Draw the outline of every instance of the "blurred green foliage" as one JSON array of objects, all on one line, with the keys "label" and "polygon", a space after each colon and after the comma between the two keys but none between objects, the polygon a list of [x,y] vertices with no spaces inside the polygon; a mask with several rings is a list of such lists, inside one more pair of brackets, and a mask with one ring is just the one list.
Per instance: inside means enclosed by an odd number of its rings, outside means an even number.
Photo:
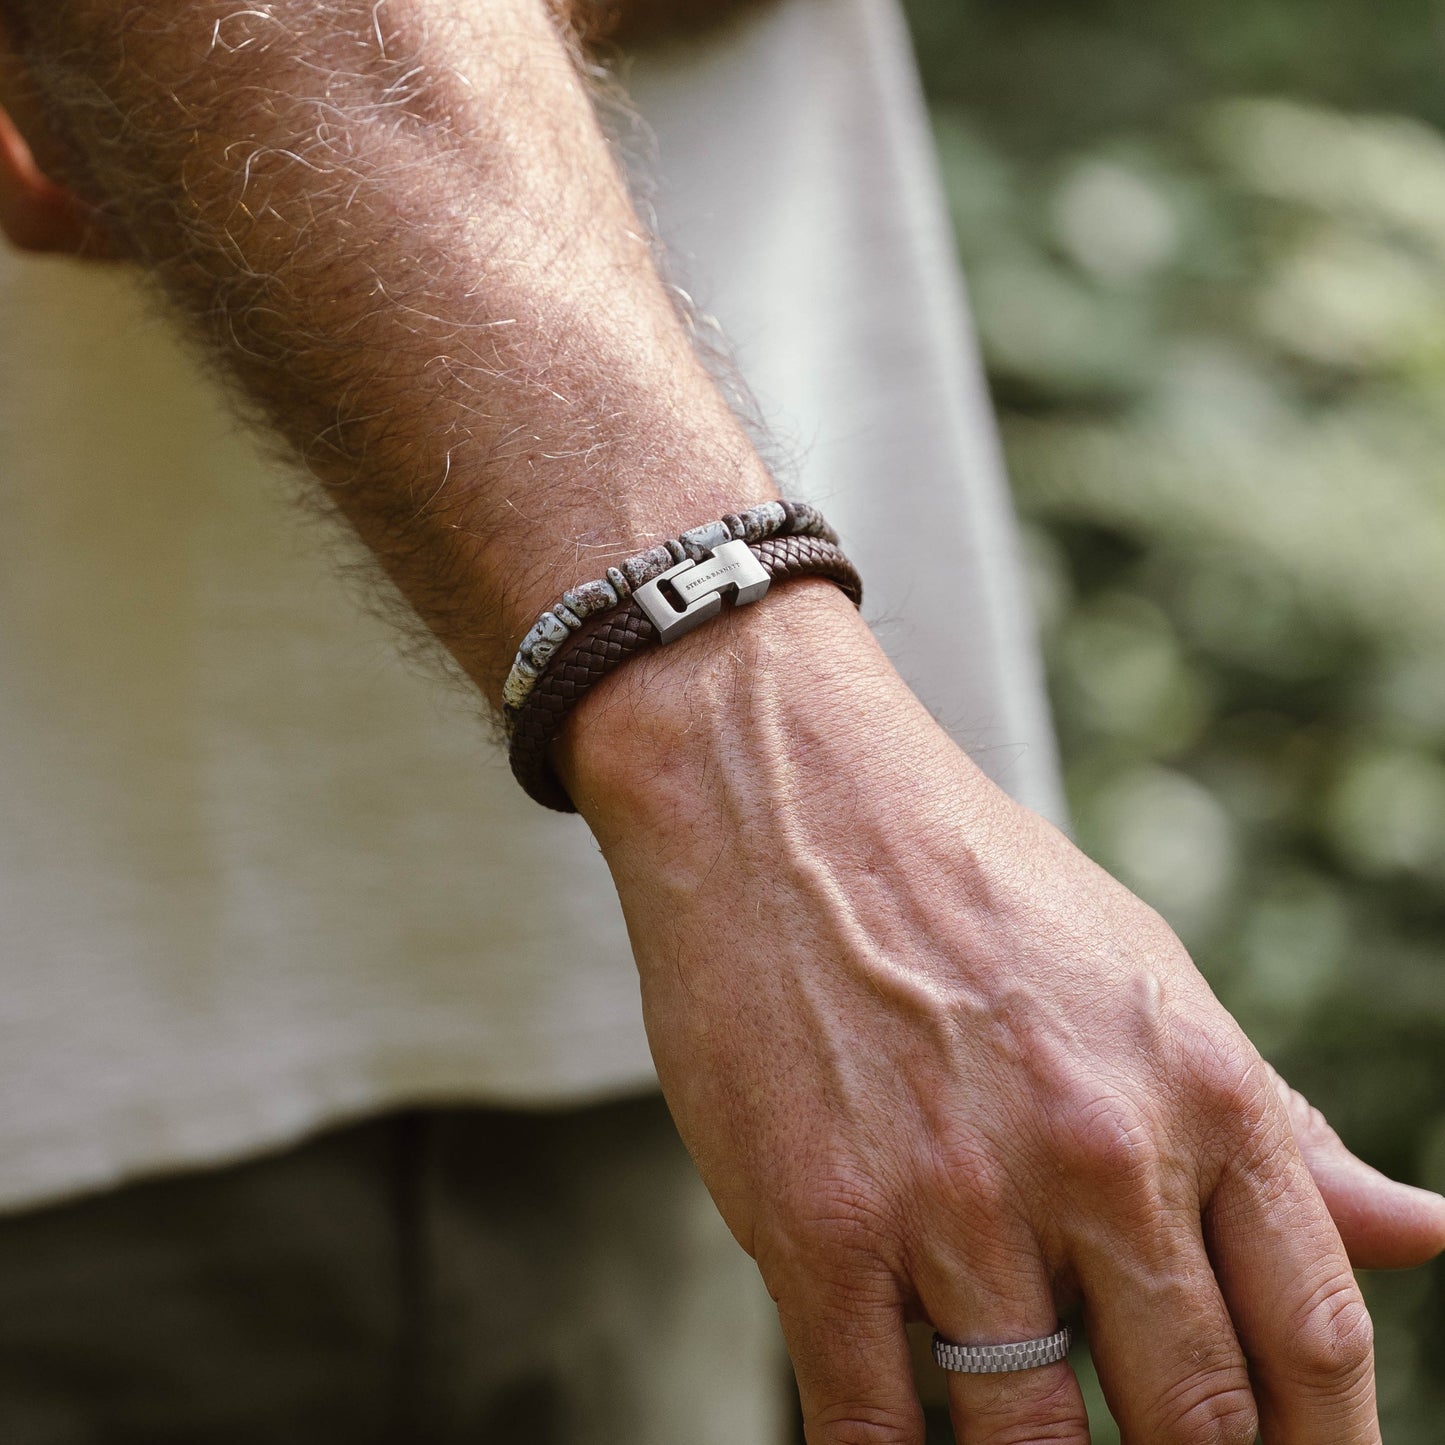
[{"label": "blurred green foliage", "polygon": [[[1264,1052],[1322,1107],[1356,1151],[1393,1174],[1445,1190],[1445,171],[1445,26],[1435,0],[1251,0],[909,0],[946,179],[1026,532],[1079,837],[1086,848],[1167,915]],[[1445,1270],[1368,1279],[1377,1325],[1382,1418],[1392,1445],[1437,1442],[1445,1403]]]}]

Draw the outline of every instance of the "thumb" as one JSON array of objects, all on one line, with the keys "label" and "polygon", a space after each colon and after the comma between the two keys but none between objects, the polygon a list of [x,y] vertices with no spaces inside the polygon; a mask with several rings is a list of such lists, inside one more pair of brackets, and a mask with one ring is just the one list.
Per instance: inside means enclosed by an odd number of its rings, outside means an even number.
[{"label": "thumb", "polygon": [[1288,1112],[1297,1144],[1340,1234],[1352,1264],[1359,1269],[1402,1268],[1423,1264],[1445,1250],[1445,1197],[1398,1182],[1361,1161],[1347,1149],[1321,1112],[1271,1069],[1276,1088]]}]

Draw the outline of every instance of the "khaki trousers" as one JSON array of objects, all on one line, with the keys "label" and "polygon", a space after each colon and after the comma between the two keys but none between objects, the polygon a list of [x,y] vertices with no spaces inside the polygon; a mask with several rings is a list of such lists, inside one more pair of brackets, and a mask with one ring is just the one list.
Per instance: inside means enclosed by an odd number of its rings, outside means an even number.
[{"label": "khaki trousers", "polygon": [[289,1152],[223,1169],[136,1184],[107,1195],[0,1219],[0,1440],[6,1445],[433,1445],[781,1445],[791,1437],[793,1407],[772,1308],[752,1266],[721,1225],[657,1098],[553,1115],[458,1109],[402,1113],[329,1133]]}]

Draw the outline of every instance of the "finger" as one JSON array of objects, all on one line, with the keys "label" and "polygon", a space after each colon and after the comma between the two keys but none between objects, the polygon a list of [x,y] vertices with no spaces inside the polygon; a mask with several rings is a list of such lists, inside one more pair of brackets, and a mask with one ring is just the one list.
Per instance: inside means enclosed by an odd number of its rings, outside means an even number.
[{"label": "finger", "polygon": [[779,1315],[798,1385],[807,1445],[924,1445],[924,1420],[913,1384],[903,1304],[895,1281],[881,1272],[851,1281],[847,1288],[812,1289],[795,1299],[780,1295]]},{"label": "finger", "polygon": [[1074,1242],[1075,1267],[1084,1296],[1090,1347],[1104,1393],[1126,1445],[1253,1445],[1257,1430],[1257,1412],[1245,1358],[1205,1249],[1196,1202],[1191,1197],[1170,1206],[1152,1191],[1115,1218],[1133,1225],[1120,1231],[1117,1224],[1094,1239]]},{"label": "finger", "polygon": [[[943,1338],[960,1345],[998,1345],[1034,1340],[1050,1335],[1058,1328],[1057,1305],[1036,1242],[1020,1233],[1004,1245],[991,1240],[986,1263],[977,1249],[967,1261],[949,1255],[915,1283],[923,1310]],[[984,1374],[946,1372],[950,1416],[958,1439],[970,1445],[1017,1445],[1021,1442],[1049,1441],[1053,1445],[1089,1445],[1087,1413],[1076,1377],[1066,1360],[1025,1370]]]},{"label": "finger", "polygon": [[[1087,1413],[1077,1379],[1067,1360],[1026,1370],[995,1374],[948,1373],[949,1411],[958,1440],[970,1445],[1016,1445],[1020,1442],[1048,1442],[1052,1445],[1088,1445],[1090,1438]],[[995,1327],[963,1333],[964,1339],[945,1335],[958,1343],[1009,1343],[1046,1336],[1058,1327],[1056,1320],[1007,1331]]]},{"label": "finger", "polygon": [[1286,1135],[1282,1146],[1270,1145],[1238,1159],[1221,1181],[1205,1215],[1206,1233],[1218,1277],[1251,1367],[1265,1436],[1271,1445],[1379,1445],[1370,1322],[1340,1237],[1298,1153]]},{"label": "finger", "polygon": [[1271,1069],[1274,1086],[1287,1111],[1298,1148],[1341,1237],[1352,1264],[1358,1269],[1405,1268],[1423,1264],[1445,1250],[1445,1197],[1395,1181],[1360,1160],[1346,1148],[1320,1111]]}]

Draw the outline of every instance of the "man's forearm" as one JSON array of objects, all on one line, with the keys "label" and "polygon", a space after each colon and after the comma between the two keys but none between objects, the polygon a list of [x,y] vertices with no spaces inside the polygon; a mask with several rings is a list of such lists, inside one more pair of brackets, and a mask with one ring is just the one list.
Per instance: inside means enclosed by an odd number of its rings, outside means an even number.
[{"label": "man's forearm", "polygon": [[[839,593],[798,586],[631,665],[584,701],[557,759],[613,870],[637,955],[653,1053],[677,1121],[732,1229],[758,1259],[783,1320],[814,1445],[922,1445],[902,1322],[912,1313],[958,1342],[1005,1343],[1052,1333],[1060,1306],[1082,1299],[1104,1387],[1127,1440],[1247,1442],[1261,1417],[1269,1441],[1378,1445],[1366,1315],[1335,1226],[1301,1157],[1274,1081],[1159,918],[986,781],[913,698]],[[77,176],[254,400],[296,445],[420,611],[493,698],[515,638],[560,588],[656,535],[769,494],[767,475],[690,348],[544,0],[276,0],[246,8],[199,0],[10,0],[24,10],[47,104],[75,150]],[[969,1440],[1088,1441],[1082,1396],[1064,1364],[996,1380],[954,1376],[950,1403]],[[1445,1236],[1445,1206],[1364,1181],[1332,1139],[1300,1132],[1343,1220],[1376,1258],[1427,1257]]]},{"label": "man's forearm", "polygon": [[155,0],[140,8],[105,0],[39,6],[16,0],[27,60],[75,158],[76,183],[105,210],[122,246],[146,263],[240,388],[300,453],[409,599],[494,701],[516,638],[560,589],[676,528],[774,494],[766,472],[693,352],[601,132],[567,41],[543,0],[344,0],[325,6],[288,0],[254,6]]}]

